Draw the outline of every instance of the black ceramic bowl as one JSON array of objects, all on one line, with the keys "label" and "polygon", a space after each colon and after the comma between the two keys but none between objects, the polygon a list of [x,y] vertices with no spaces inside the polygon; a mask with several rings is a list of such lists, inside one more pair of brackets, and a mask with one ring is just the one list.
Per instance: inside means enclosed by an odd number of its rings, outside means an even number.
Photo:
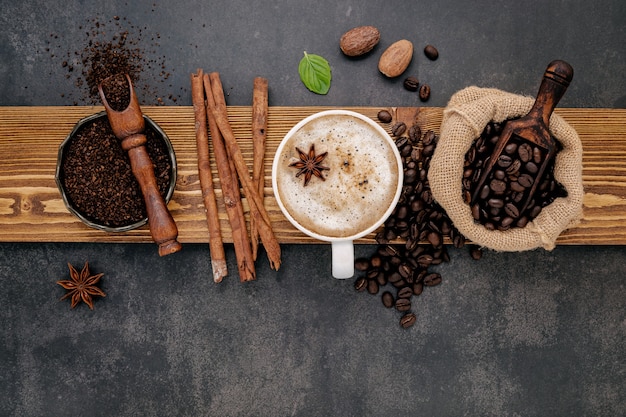
[{"label": "black ceramic bowl", "polygon": [[[127,221],[107,219],[104,215],[96,216],[72,199],[71,195],[76,195],[76,188],[70,185],[66,177],[65,165],[71,163],[76,156],[70,149],[74,140],[84,140],[86,129],[97,125],[108,124],[107,113],[103,111],[92,115],[80,120],[59,147],[55,178],[66,208],[85,224],[94,228],[109,232],[122,232],[131,230],[145,225],[148,221],[142,194],[137,192],[136,199],[133,204],[143,205],[143,216],[135,216]],[[153,141],[150,147],[158,147],[162,155],[160,159],[167,168],[165,173],[164,180],[156,179],[160,184],[161,192],[167,205],[172,196],[176,185],[177,168],[174,150],[169,139],[163,130],[151,119],[144,115],[145,125],[145,131],[149,141]],[[104,194],[99,204],[111,207],[119,207],[124,204],[118,197]],[[105,151],[112,151],[101,146],[84,153],[85,162],[89,164],[91,155],[101,156]],[[120,146],[115,151],[127,159],[127,156],[119,144],[119,140],[113,136],[110,140],[111,146]],[[124,176],[128,178],[131,174],[129,162],[127,162],[128,169],[124,171]],[[130,181],[135,183],[130,188],[140,188],[133,177]],[[109,175],[109,170],[105,167],[105,175]],[[149,148],[148,143],[145,148]]]}]

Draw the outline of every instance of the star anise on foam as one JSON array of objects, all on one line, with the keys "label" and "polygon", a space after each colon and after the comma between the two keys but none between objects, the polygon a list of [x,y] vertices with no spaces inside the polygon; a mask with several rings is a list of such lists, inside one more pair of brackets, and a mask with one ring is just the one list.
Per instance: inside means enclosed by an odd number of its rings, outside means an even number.
[{"label": "star anise on foam", "polygon": [[56,282],[69,292],[62,297],[61,300],[71,297],[71,308],[75,308],[79,304],[81,300],[87,304],[92,311],[93,309],[93,303],[92,296],[100,296],[104,297],[107,295],[96,285],[104,274],[103,272],[95,275],[90,274],[88,262],[86,262],[80,273],[69,263],[68,264],[71,280],[60,280]]},{"label": "star anise on foam", "polygon": [[293,167],[299,170],[295,177],[298,177],[304,174],[304,186],[308,185],[313,175],[324,181],[326,180],[322,174],[322,170],[328,170],[331,168],[321,165],[321,163],[326,157],[328,153],[326,152],[319,155],[315,155],[314,145],[312,144],[308,153],[308,154],[296,147],[300,160],[289,164],[290,167]]}]

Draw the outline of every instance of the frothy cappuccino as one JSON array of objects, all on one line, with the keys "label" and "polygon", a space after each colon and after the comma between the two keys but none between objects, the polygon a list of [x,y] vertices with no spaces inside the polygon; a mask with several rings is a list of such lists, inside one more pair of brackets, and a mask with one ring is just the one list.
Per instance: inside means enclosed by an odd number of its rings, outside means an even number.
[{"label": "frothy cappuccino", "polygon": [[[357,235],[381,222],[395,205],[399,192],[398,182],[402,182],[402,167],[396,147],[386,133],[371,123],[349,114],[327,114],[311,120],[302,126],[282,144],[274,160],[275,193],[293,220],[306,230],[330,238],[343,238]],[[330,169],[322,171],[325,181],[313,176],[308,184],[304,187],[304,175],[296,177],[298,170],[288,165],[300,159],[296,147],[307,153],[313,144],[316,154],[328,153],[322,164]]]}]

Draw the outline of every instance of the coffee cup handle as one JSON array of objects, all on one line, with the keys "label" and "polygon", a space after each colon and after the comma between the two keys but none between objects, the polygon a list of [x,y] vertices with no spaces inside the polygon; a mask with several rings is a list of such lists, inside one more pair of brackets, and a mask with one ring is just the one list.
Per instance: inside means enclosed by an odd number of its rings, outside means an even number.
[{"label": "coffee cup handle", "polygon": [[353,241],[349,240],[345,241],[335,241],[331,243],[332,253],[332,274],[335,279],[344,279],[351,278],[354,274],[354,246]]}]

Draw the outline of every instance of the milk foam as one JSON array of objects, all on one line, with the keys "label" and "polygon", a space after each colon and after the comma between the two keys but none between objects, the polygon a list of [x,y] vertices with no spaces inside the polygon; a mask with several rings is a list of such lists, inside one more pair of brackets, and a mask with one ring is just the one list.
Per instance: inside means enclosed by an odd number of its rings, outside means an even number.
[{"label": "milk foam", "polygon": [[[397,189],[397,184],[399,176],[398,163],[391,144],[382,137],[379,131],[360,119],[347,115],[328,115],[309,122],[295,133],[285,145],[279,157],[276,176],[279,196],[283,204],[292,217],[303,227],[318,234],[330,237],[346,237],[355,235],[373,226],[385,213],[393,202]],[[329,154],[321,164],[331,169],[322,173],[326,181],[313,177],[305,188],[303,176],[296,177],[297,169],[289,167],[290,163],[299,160],[296,147],[307,153],[313,143],[317,155],[327,151]]]}]

